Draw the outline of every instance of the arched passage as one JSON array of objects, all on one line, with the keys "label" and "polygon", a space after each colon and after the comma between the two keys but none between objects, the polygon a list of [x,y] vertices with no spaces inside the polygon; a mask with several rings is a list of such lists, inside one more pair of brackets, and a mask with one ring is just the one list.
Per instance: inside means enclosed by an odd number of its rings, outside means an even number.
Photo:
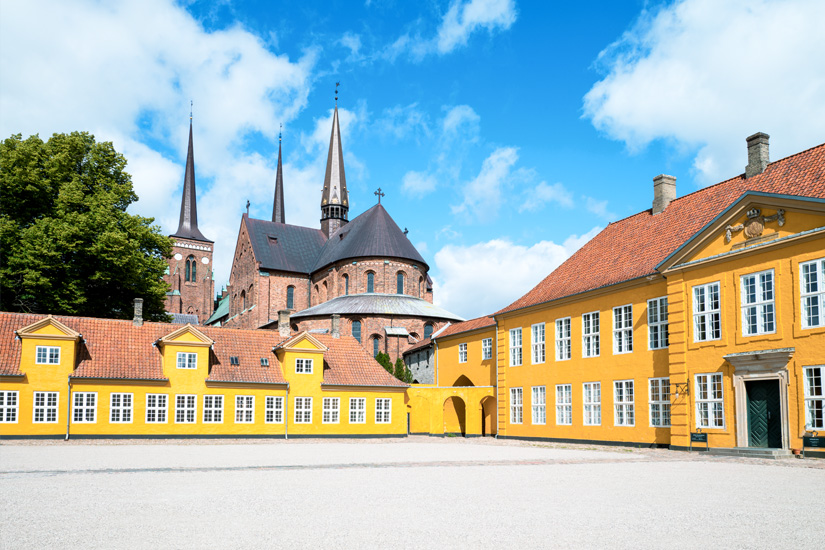
[{"label": "arched passage", "polygon": [[482,419],[481,432],[482,436],[491,436],[496,434],[497,429],[495,400],[493,396],[488,396],[481,400],[481,415]]},{"label": "arched passage", "polygon": [[473,387],[474,385],[470,379],[465,375],[462,374],[457,378],[453,384],[454,387]]},{"label": "arched passage", "polygon": [[462,436],[466,434],[466,407],[464,402],[460,397],[452,396],[445,400],[443,407],[444,429],[444,434],[461,434]]}]

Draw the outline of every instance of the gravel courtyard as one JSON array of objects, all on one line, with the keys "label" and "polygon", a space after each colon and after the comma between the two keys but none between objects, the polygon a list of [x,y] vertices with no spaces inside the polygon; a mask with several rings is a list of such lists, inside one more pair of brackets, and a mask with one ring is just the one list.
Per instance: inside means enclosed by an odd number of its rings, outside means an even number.
[{"label": "gravel courtyard", "polygon": [[184,441],[4,442],[0,447],[0,542],[3,548],[426,548],[595,548],[727,547],[732,548],[821,548],[825,537],[825,459],[774,461],[710,457],[695,453],[503,441],[411,437],[404,440]]}]

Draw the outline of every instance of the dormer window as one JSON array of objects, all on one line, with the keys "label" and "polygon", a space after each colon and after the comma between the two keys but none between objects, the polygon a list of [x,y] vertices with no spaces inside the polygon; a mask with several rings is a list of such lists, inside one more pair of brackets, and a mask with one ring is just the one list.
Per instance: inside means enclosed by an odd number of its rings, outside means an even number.
[{"label": "dormer window", "polygon": [[311,374],[313,370],[313,360],[309,359],[297,358],[296,361],[296,373],[302,373]]},{"label": "dormer window", "polygon": [[197,353],[185,352],[177,352],[177,369],[197,369]]},{"label": "dormer window", "polygon": [[60,347],[54,346],[36,346],[36,364],[49,364],[56,365],[60,363]]},{"label": "dormer window", "polygon": [[269,365],[269,359],[264,357],[260,359],[261,366],[264,367],[268,367]]},{"label": "dormer window", "polygon": [[239,364],[239,357],[237,356],[230,356],[230,365],[234,366],[238,366]]}]

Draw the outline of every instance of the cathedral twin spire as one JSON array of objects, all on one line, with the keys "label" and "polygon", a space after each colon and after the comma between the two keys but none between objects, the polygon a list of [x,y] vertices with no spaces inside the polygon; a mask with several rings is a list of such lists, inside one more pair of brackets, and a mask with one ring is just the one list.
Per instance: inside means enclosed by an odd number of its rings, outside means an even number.
[{"label": "cathedral twin spire", "polygon": [[196,194],[194,163],[193,141],[192,115],[190,111],[190,123],[188,149],[185,170],[183,193],[180,214],[179,227],[172,237],[178,237],[207,242],[213,242],[202,235],[198,227],[197,217]]}]

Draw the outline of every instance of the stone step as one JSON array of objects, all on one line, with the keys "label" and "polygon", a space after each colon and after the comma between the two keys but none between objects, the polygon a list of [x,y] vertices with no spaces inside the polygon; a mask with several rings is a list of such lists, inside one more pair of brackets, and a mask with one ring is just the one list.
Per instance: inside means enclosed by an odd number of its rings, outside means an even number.
[{"label": "stone step", "polygon": [[710,448],[708,452],[713,455],[722,456],[731,456],[756,458],[777,459],[790,458],[793,456],[790,450],[784,449],[752,448],[754,447],[739,447],[735,448]]}]

